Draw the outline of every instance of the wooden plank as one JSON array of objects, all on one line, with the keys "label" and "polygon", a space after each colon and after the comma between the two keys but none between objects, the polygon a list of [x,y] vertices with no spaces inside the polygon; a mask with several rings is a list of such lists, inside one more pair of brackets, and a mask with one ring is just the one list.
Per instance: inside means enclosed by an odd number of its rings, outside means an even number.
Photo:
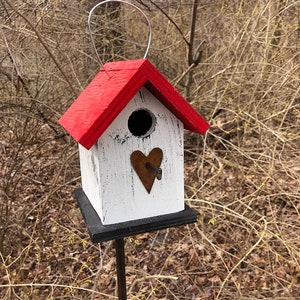
[{"label": "wooden plank", "polygon": [[[178,212],[184,209],[183,138],[183,124],[151,93],[144,86],[133,98],[110,125],[89,151],[80,145],[80,159],[82,187],[102,221],[106,225],[165,214]],[[131,158],[132,153],[139,150],[147,157],[157,146],[163,151],[163,157],[160,167],[163,175],[159,181],[156,177],[151,190],[145,187],[136,172],[132,167]],[[131,114],[140,110],[147,110],[153,117],[153,123],[149,134],[146,138],[134,136],[127,125]]]},{"label": "wooden plank", "polygon": [[185,205],[185,209],[177,213],[170,214],[133,221],[110,225],[103,225],[99,217],[90,202],[81,188],[75,190],[75,196],[77,201],[86,225],[91,239],[93,243],[97,243],[105,241],[113,240],[148,232],[184,225],[194,223],[197,221],[197,215],[198,213],[187,205]]},{"label": "wooden plank", "polygon": [[141,86],[143,86],[146,80],[145,76],[139,76],[135,70],[113,70],[107,73],[112,77],[108,77],[104,71],[100,71],[92,81],[79,96],[60,119],[59,122],[69,133],[74,139],[86,148],[89,149],[102,134],[135,94]]}]

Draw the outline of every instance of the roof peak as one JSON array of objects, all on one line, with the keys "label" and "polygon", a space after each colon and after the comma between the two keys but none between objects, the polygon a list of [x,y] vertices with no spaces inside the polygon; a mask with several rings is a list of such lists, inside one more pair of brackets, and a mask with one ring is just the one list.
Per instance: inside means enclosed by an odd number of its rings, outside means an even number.
[{"label": "roof peak", "polygon": [[60,119],[59,122],[69,133],[78,142],[83,146],[88,149],[92,146],[138,91],[143,85],[175,115],[184,125],[186,129],[203,134],[208,130],[209,126],[204,119],[180,94],[156,68],[146,59],[138,59],[136,60],[131,60],[112,62],[106,63],[99,72],[83,91]]}]

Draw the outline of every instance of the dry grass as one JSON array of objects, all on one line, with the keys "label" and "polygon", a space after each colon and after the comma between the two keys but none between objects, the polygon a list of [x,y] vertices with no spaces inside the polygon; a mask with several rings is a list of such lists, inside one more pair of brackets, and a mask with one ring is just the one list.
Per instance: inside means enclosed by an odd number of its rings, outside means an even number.
[{"label": "dry grass", "polygon": [[[192,1],[136,1],[150,18],[153,28],[153,40],[149,58],[208,120],[213,127],[205,137],[186,133],[186,201],[200,212],[197,224],[132,237],[126,241],[128,299],[277,299],[300,299],[300,162],[300,90],[300,2],[296,0],[252,1],[199,1],[198,13],[192,47],[189,47],[192,9]],[[110,243],[92,245],[72,195],[74,188],[80,185],[77,148],[73,140],[64,133],[56,121],[78,94],[98,71],[99,66],[90,44],[86,24],[87,12],[96,1],[74,3],[68,0],[38,1],[0,1],[1,36],[0,51],[0,166],[1,178],[0,213],[0,299],[116,299],[114,251]],[[121,11],[107,10],[96,15],[93,21],[95,35],[99,52],[104,60],[142,58],[147,40],[147,28],[142,18],[124,6]],[[102,18],[104,14],[121,16],[121,21],[113,24]],[[201,55],[199,62],[192,64],[188,60],[191,52],[195,59]]]}]

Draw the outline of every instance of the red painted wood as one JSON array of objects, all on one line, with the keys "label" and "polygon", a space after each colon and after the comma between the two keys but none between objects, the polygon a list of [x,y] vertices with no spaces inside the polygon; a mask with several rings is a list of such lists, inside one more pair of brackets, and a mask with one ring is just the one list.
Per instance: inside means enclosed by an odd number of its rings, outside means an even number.
[{"label": "red painted wood", "polygon": [[182,121],[186,129],[204,134],[209,127],[208,123],[202,117],[179,93],[155,67],[147,59],[141,59],[137,60],[132,60],[107,63],[64,114],[60,119],[59,122],[69,133],[73,138],[86,148],[89,149],[102,134],[143,85],[160,100],[176,117]]},{"label": "red painted wood", "polygon": [[185,129],[203,134],[209,129],[209,125],[203,117],[196,111],[166,79],[148,60],[148,64],[144,64],[145,69],[145,73],[148,74],[148,80],[145,86],[179,119],[181,120],[184,125]]}]

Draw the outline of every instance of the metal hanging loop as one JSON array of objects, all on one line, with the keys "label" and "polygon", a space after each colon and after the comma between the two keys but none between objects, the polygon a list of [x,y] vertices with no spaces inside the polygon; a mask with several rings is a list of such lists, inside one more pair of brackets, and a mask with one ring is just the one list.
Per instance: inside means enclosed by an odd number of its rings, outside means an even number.
[{"label": "metal hanging loop", "polygon": [[146,50],[143,58],[146,58],[148,54],[150,47],[152,36],[152,30],[150,22],[147,16],[146,15],[140,8],[133,4],[124,0],[104,0],[95,5],[90,11],[88,17],[88,29],[91,40],[92,45],[96,54],[99,63],[103,68],[103,63],[98,53],[93,36],[91,28],[91,20],[93,13],[97,7],[106,3],[111,2],[117,2],[125,4],[134,8],[135,9],[146,19],[148,27],[148,42]]}]

